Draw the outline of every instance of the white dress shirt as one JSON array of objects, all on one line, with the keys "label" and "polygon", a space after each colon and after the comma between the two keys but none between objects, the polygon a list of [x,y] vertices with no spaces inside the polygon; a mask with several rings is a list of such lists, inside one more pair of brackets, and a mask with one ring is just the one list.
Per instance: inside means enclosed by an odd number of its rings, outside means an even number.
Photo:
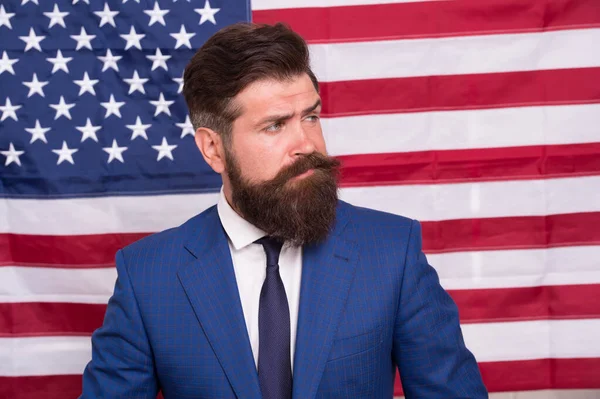
[{"label": "white dress shirt", "polygon": [[[262,245],[253,243],[267,234],[250,223],[234,211],[224,196],[222,188],[217,206],[219,217],[227,235],[236,279],[247,329],[255,362],[258,366],[259,342],[259,326],[258,322],[260,294],[266,275],[266,255]],[[279,259],[279,270],[286,292],[290,314],[290,341],[292,369],[293,369],[299,301],[302,264],[302,248],[290,246],[286,243],[282,248]]]}]

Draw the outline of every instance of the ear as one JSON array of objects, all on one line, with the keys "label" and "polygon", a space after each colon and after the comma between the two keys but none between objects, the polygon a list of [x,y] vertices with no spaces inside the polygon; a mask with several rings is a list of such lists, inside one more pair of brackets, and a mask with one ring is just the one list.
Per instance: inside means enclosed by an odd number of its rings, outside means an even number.
[{"label": "ear", "polygon": [[195,139],[196,144],[206,161],[216,173],[221,174],[225,169],[225,165],[224,150],[222,140],[219,134],[211,129],[202,127],[196,130]]}]

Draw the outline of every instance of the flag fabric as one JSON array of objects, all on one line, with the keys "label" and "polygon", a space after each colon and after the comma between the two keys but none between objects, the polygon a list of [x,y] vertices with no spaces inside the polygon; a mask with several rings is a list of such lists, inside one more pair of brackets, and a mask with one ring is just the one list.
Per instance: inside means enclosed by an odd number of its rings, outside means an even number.
[{"label": "flag fabric", "polygon": [[[600,2],[596,0],[490,0],[430,1],[340,0],[179,0],[7,0],[0,7],[0,398],[76,398],[81,389],[81,374],[91,355],[90,335],[100,325],[115,282],[114,255],[118,249],[146,235],[175,226],[216,203],[221,180],[204,162],[193,141],[194,134],[181,93],[183,69],[195,50],[215,31],[236,21],[287,22],[309,42],[313,68],[322,85],[323,128],[329,152],[343,161],[340,197],[352,203],[415,218],[422,222],[425,253],[459,308],[464,338],[478,361],[486,386],[498,398],[600,398],[600,145]],[[396,395],[403,394],[397,378]]]}]

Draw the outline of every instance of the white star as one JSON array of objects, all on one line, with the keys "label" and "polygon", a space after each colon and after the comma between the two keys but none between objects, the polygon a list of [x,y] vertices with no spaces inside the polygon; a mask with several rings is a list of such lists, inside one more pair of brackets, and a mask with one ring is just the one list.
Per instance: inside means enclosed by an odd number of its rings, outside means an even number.
[{"label": "white star", "polygon": [[31,1],[32,2],[36,4],[37,5],[39,5],[38,0],[22,0],[21,6],[22,5],[23,5]]},{"label": "white star", "polygon": [[45,97],[43,90],[43,87],[49,83],[47,81],[43,82],[38,81],[38,79],[36,73],[34,73],[32,79],[32,81],[28,82],[23,82],[23,84],[29,88],[28,98],[37,93],[43,97]]},{"label": "white star", "polygon": [[137,137],[142,137],[147,140],[148,140],[146,130],[151,127],[151,124],[144,125],[141,122],[139,115],[136,119],[136,124],[132,125],[127,125],[125,126],[129,129],[133,131],[132,132],[131,140],[133,140]]},{"label": "white star", "polygon": [[89,118],[87,118],[85,126],[77,127],[76,126],[77,131],[78,129],[82,134],[81,142],[84,142],[88,138],[98,142],[98,139],[96,135],[96,132],[102,128],[99,126],[93,126]]},{"label": "white star", "polygon": [[0,58],[0,75],[6,71],[14,75],[15,75],[15,70],[14,72],[13,64],[14,64],[20,60],[16,59],[10,59],[6,51],[3,51],[2,58]]},{"label": "white star", "polygon": [[51,107],[56,110],[56,114],[54,119],[57,120],[61,115],[66,117],[67,119],[72,120],[71,116],[70,111],[71,108],[75,107],[75,103],[68,104],[67,102],[66,104],[63,96],[61,96],[58,104],[50,104],[50,108]]},{"label": "white star", "polygon": [[105,119],[109,117],[110,115],[114,115],[120,118],[122,117],[120,111],[120,107],[121,107],[126,103],[124,102],[116,102],[113,94],[111,94],[109,101],[100,103],[106,110],[106,113],[104,117]]},{"label": "white star", "polygon": [[[73,0],[72,4],[77,4],[80,0]],[[82,1],[89,5],[89,3],[90,5],[89,0],[81,0]]]},{"label": "white star", "polygon": [[25,42],[26,46],[24,51],[28,51],[31,49],[35,49],[41,52],[42,51],[41,47],[40,42],[45,39],[45,36],[39,35],[41,36],[37,36],[33,28],[30,28],[28,36],[19,36],[19,39]]},{"label": "white star", "polygon": [[124,161],[122,153],[127,150],[127,147],[119,147],[115,139],[114,140],[113,138],[112,147],[104,147],[103,150],[109,154],[109,157],[107,163],[110,163],[115,159],[119,160],[122,164]]},{"label": "white star", "polygon": [[107,2],[106,4],[105,2],[103,11],[97,11],[93,13],[97,15],[97,16],[101,18],[99,25],[101,27],[106,24],[109,24],[116,28],[115,20],[114,22],[114,17],[119,14],[119,12],[110,10],[110,9]]},{"label": "white star", "polygon": [[64,19],[67,15],[68,17],[69,12],[61,12],[59,9],[57,4],[54,4],[54,7],[52,12],[46,12],[42,13],[47,17],[50,18],[49,27],[50,28],[57,24],[63,27],[64,28],[66,28],[66,23],[65,25]]},{"label": "white star", "polygon": [[134,70],[133,78],[129,79],[124,79],[124,81],[130,85],[130,88],[128,94],[132,94],[134,92],[139,90],[142,94],[145,94],[145,90],[143,86],[149,79],[143,79],[139,77],[137,70]]},{"label": "white star", "polygon": [[61,50],[57,50],[57,54],[56,58],[47,58],[47,61],[51,62],[53,65],[52,73],[54,74],[55,72],[59,70],[63,70],[64,72],[69,73],[69,70],[67,64],[68,62],[72,61],[73,57],[63,57]]},{"label": "white star", "polygon": [[171,36],[177,40],[176,44],[175,45],[175,49],[176,49],[184,45],[190,49],[191,49],[191,46],[190,39],[196,35],[195,33],[187,33],[187,32],[184,25],[181,25],[181,27],[179,33],[173,33],[169,35]]},{"label": "white star", "polygon": [[[133,0],[137,3],[140,3],[140,0]],[[125,3],[129,0],[123,0],[123,3]]]},{"label": "white star", "polygon": [[91,40],[92,40],[97,36],[95,35],[88,35],[84,27],[81,27],[81,30],[79,35],[69,35],[72,39],[77,41],[76,51],[84,47],[89,49],[92,50]]},{"label": "white star", "polygon": [[25,130],[31,134],[32,134],[32,138],[31,139],[30,144],[38,140],[40,140],[48,144],[45,134],[52,129],[48,128],[44,128],[40,126],[39,120],[36,119],[35,126],[34,128],[25,128]]},{"label": "white star", "polygon": [[176,127],[177,126],[182,129],[181,136],[181,138],[186,137],[184,136],[191,135],[192,137],[196,134],[195,133],[193,126],[188,115],[186,118],[184,123],[176,123]]},{"label": "white star", "polygon": [[199,14],[200,14],[201,18],[199,22],[201,26],[204,22],[209,21],[214,24],[216,25],[216,21],[214,17],[215,14],[221,10],[218,8],[211,8],[209,1],[210,0],[206,0],[204,7],[205,8],[193,10]]},{"label": "white star", "polygon": [[151,70],[153,71],[158,68],[161,67],[166,71],[168,71],[168,67],[166,63],[166,61],[173,57],[169,55],[163,55],[160,49],[161,48],[156,48],[156,50],[155,55],[150,55],[146,56],[149,60],[153,61],[152,67]]},{"label": "white star", "polygon": [[59,157],[57,163],[57,165],[61,164],[64,160],[74,165],[74,161],[72,155],[78,151],[78,149],[69,149],[66,143],[66,141],[63,141],[62,147],[61,149],[53,150],[51,151],[60,156]]},{"label": "white star", "polygon": [[159,161],[163,158],[166,157],[172,160],[174,160],[172,153],[172,151],[178,146],[176,145],[169,145],[165,137],[163,137],[161,145],[157,146],[152,146],[152,148],[158,151],[157,161]]},{"label": "white star", "polygon": [[10,20],[13,16],[14,18],[15,13],[7,13],[5,10],[4,5],[0,5],[0,27],[2,26],[6,26],[10,29],[12,29],[12,26]]},{"label": "white star", "polygon": [[164,17],[168,12],[169,14],[169,10],[164,10],[160,9],[159,5],[157,0],[154,4],[154,8],[151,10],[144,10],[144,14],[145,13],[150,16],[149,26],[151,26],[156,22],[160,23],[161,25],[166,26],[165,20]]},{"label": "white star", "polygon": [[166,101],[164,97],[163,93],[160,93],[159,100],[155,101],[150,101],[150,103],[156,107],[155,113],[154,116],[156,116],[163,112],[170,116],[171,116],[171,113],[168,107],[174,103],[174,101]]},{"label": "white star", "polygon": [[134,27],[132,25],[129,34],[121,34],[120,36],[125,40],[126,40],[125,50],[127,50],[132,47],[142,50],[140,41],[145,37],[145,34],[137,34]]},{"label": "white star", "polygon": [[99,56],[98,59],[100,59],[104,64],[102,70],[102,72],[106,71],[109,68],[111,68],[118,72],[119,72],[119,69],[117,65],[117,61],[118,61],[123,57],[121,56],[113,56],[111,51],[112,50],[108,49],[107,50],[106,56]]},{"label": "white star", "polygon": [[5,166],[7,166],[14,162],[15,163],[20,166],[21,166],[20,158],[18,158],[26,152],[22,151],[16,151],[12,142],[9,145],[9,150],[7,151],[0,151],[0,153],[6,157]]},{"label": "white star", "polygon": [[23,107],[21,106],[23,105],[12,105],[10,98],[7,97],[6,101],[4,106],[0,106],[0,111],[2,111],[2,116],[0,117],[0,121],[3,121],[9,117],[16,121],[18,121],[17,114],[16,116],[16,111]]},{"label": "white star", "polygon": [[99,80],[90,80],[87,72],[85,72],[82,80],[74,80],[74,83],[80,86],[80,90],[78,94],[80,96],[85,93],[88,92],[95,96],[96,95],[95,90],[93,86],[97,84]]},{"label": "white star", "polygon": [[177,94],[182,93],[184,82],[184,81],[183,77],[179,78],[173,78],[173,82],[174,81],[179,84]]}]

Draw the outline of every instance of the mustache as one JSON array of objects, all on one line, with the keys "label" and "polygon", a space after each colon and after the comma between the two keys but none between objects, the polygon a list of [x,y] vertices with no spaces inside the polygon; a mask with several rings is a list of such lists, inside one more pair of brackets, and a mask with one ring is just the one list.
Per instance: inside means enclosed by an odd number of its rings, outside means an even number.
[{"label": "mustache", "polygon": [[312,169],[334,174],[338,174],[341,162],[337,159],[314,151],[313,153],[306,155],[300,157],[297,161],[281,170],[270,182],[276,185],[286,183],[287,181]]}]

